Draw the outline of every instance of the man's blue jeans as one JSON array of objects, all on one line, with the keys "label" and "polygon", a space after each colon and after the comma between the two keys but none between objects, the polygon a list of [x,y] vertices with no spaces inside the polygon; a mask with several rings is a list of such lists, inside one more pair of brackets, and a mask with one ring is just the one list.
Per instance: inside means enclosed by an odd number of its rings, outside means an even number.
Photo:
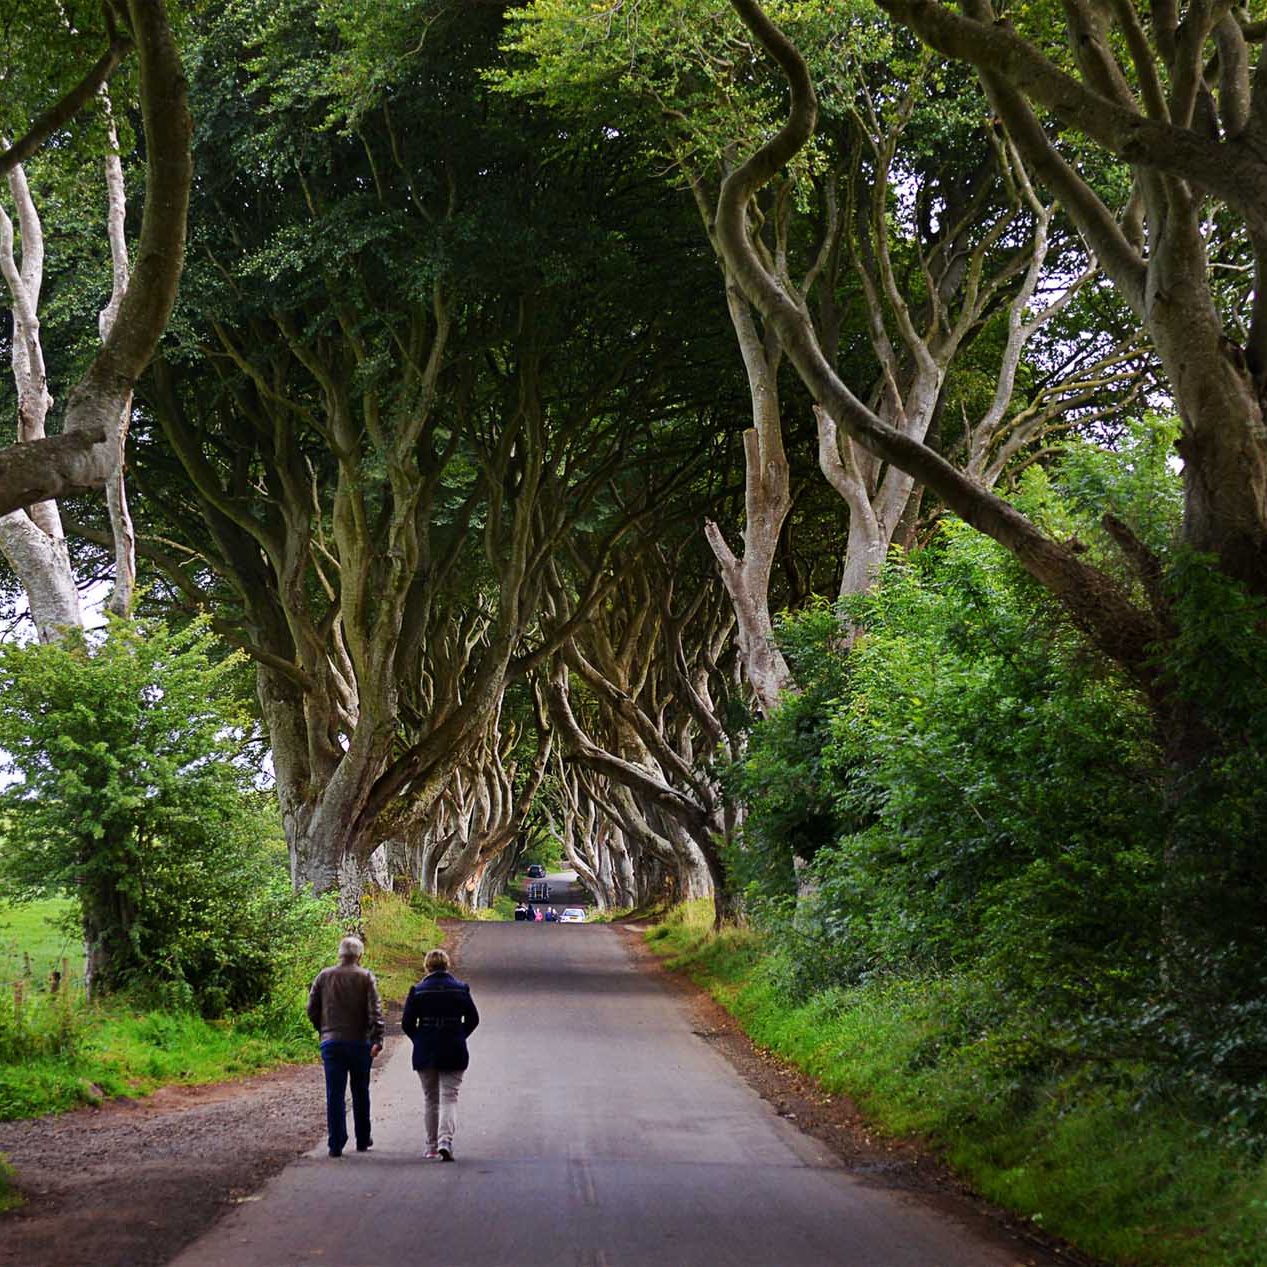
[{"label": "man's blue jeans", "polygon": [[370,1103],[369,1085],[372,1060],[370,1042],[328,1040],[319,1044],[325,1073],[328,1138],[329,1151],[333,1154],[341,1154],[348,1140],[345,1094],[350,1080],[356,1145],[364,1150],[371,1142]]}]

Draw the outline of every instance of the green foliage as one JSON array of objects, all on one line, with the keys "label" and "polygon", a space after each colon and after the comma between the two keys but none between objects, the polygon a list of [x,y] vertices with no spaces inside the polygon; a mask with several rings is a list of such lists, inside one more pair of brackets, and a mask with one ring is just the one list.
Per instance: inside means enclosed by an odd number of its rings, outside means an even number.
[{"label": "green foliage", "polygon": [[252,771],[241,755],[248,733],[231,688],[237,659],[216,659],[214,643],[200,623],[175,634],[158,625],[114,622],[105,638],[90,643],[80,636],[52,646],[7,647],[0,651],[0,686],[6,705],[0,716],[0,744],[15,780],[0,795],[7,835],[0,871],[6,891],[16,899],[75,894],[79,900],[100,986],[154,989],[172,1004],[214,1015],[248,1008],[272,994],[325,908],[290,891],[287,875],[277,867],[266,845],[279,833],[274,812],[251,785]]},{"label": "green foliage", "polygon": [[460,917],[460,909],[423,895],[414,894],[407,898],[387,891],[365,896],[363,903],[363,923],[366,948],[365,965],[375,973],[385,1005],[403,1000],[409,989],[423,974],[423,961],[427,951],[443,943],[444,937],[436,919]]},{"label": "green foliage", "polygon": [[529,833],[524,851],[516,861],[521,871],[529,865],[534,863],[542,865],[546,870],[551,872],[563,870],[566,865],[562,842],[547,830],[540,830]]},{"label": "green foliage", "polygon": [[[303,1007],[314,974],[331,960],[336,933],[328,903],[305,903],[307,921],[290,916],[276,933],[269,993],[233,1015],[213,1021],[181,1008],[184,993],[165,982],[157,989],[148,981],[127,992],[85,1000],[81,981],[74,973],[53,992],[41,973],[5,985],[0,994],[0,1119],[27,1117],[101,1102],[110,1096],[143,1094],[162,1084],[211,1082],[258,1072],[281,1062],[310,1059],[315,1041]],[[41,946],[62,944],[37,931],[36,937],[18,943],[29,952],[33,965],[41,960]],[[31,909],[15,908],[34,927]],[[162,995],[162,1007],[151,1006],[154,994]]]},{"label": "green foliage", "polygon": [[81,1011],[84,1001],[81,989],[66,981],[55,993],[39,988],[36,983],[18,980],[0,987],[0,1065],[11,1065],[48,1057],[61,1058],[72,1057],[81,1049],[84,1036]]},{"label": "green foliage", "polygon": [[[109,46],[102,5],[95,0],[62,0],[55,8],[40,0],[6,0],[0,25],[0,80],[6,87],[0,102],[0,136],[7,142],[25,134],[36,116],[48,109],[77,84]],[[69,138],[65,133],[58,140],[60,148],[65,148]],[[82,118],[75,125],[83,127]]]},{"label": "green foliage", "polygon": [[832,653],[843,637],[835,608],[820,600],[779,621],[780,644],[800,690],[785,697],[779,709],[756,731],[745,757],[725,774],[728,791],[748,805],[742,843],[729,850],[726,863],[738,889],[753,887],[763,894],[787,894],[796,891],[793,858],[811,862],[823,846],[834,843],[843,827],[833,775],[824,768],[832,716],[848,686],[845,657]]},{"label": "green foliage", "polygon": [[311,1058],[314,1039],[304,1008],[311,978],[330,960],[334,930],[325,905],[308,904],[309,923],[288,922],[277,943],[269,994],[238,1014],[212,1021],[172,1004],[177,991],[163,990],[169,1001],[161,1008],[148,1005],[149,988],[85,1000],[80,979],[63,980],[55,992],[38,976],[7,985],[0,995],[0,1120],[33,1116],[101,1102],[109,1096],[142,1094],[169,1082],[200,1083],[247,1075],[284,1062]]},{"label": "green foliage", "polygon": [[513,921],[514,913],[517,903],[511,895],[504,893],[494,898],[491,906],[475,911],[475,919],[490,921]]},{"label": "green foliage", "polygon": [[[1002,550],[957,522],[947,522],[932,545],[904,562],[895,556],[875,592],[850,608],[859,633],[848,652],[837,616],[820,607],[786,620],[780,632],[805,691],[759,727],[737,778],[750,807],[745,837],[749,878],[764,868],[779,881],[759,886],[766,896],[788,893],[790,852],[815,861],[817,895],[797,910],[793,934],[802,939],[801,988],[853,982],[897,966],[943,967],[986,956],[1023,989],[1074,988],[1085,1006],[1087,983],[1118,980],[1122,963],[1138,961],[1158,920],[1155,879],[1160,855],[1159,763],[1148,710],[1133,688],[1085,646]],[[786,906],[765,904],[760,916],[783,925],[789,918]],[[1094,910],[1081,897],[1090,888],[1098,894]]]},{"label": "green foliage", "polygon": [[314,1036],[297,995],[289,999],[286,1025],[270,1028],[256,1013],[229,1020],[210,1021],[197,1015],[164,1009],[139,1009],[122,995],[87,1006],[80,997],[70,1018],[75,1040],[54,1051],[45,1040],[38,1050],[24,1049],[11,1061],[0,1059],[0,1121],[30,1117],[102,1102],[109,1097],[143,1095],[167,1083],[200,1084],[247,1076],[289,1061],[309,1060],[313,1056]]},{"label": "green foliage", "polygon": [[[1147,695],[1091,648],[1008,554],[955,520],[942,523],[924,549],[892,559],[874,592],[851,602],[838,619],[816,607],[786,620],[780,634],[804,690],[757,727],[734,783],[749,805],[743,850],[736,860],[749,884],[749,913],[761,933],[780,948],[764,971],[787,1007],[831,1008],[833,998],[870,999],[908,1018],[907,1005],[884,993],[891,982],[916,982],[924,1034],[906,1069],[885,1063],[883,1079],[941,1069],[933,1127],[1023,1207],[1041,1188],[1045,1209],[1059,1206],[1043,1181],[1003,1166],[990,1140],[1015,1128],[992,1113],[1029,1118],[1043,1148],[1067,1149],[1074,1166],[1079,1131],[1109,1131],[1130,1106],[1165,1125],[1140,1144],[1140,1157],[1155,1157],[1184,1130],[1201,1139],[1207,1182],[1215,1158],[1234,1155],[1247,1176],[1267,1149],[1267,611],[1206,560],[1176,545],[1177,479],[1169,464],[1171,426],[1162,419],[1125,431],[1114,449],[1072,445],[1058,468],[1027,473],[1017,498],[1057,536],[1075,536],[1103,569],[1129,579],[1146,594],[1099,517],[1107,510],[1156,556],[1171,633],[1154,654],[1166,695]],[[1137,1166],[1103,1180],[1128,1208],[1150,1211],[1154,1198],[1177,1219],[1181,1201],[1175,1192],[1131,1193],[1146,1180]],[[919,1104],[882,1080],[882,1073],[859,1065],[851,1076],[857,1085],[892,1093],[895,1104]],[[790,857],[812,858],[811,884],[798,900],[790,892]],[[1087,1243],[1136,1252],[1129,1235]],[[905,1129],[930,1123],[885,1112]]]},{"label": "green foliage", "polygon": [[[631,109],[660,122],[666,156],[690,169],[711,169],[731,146],[752,150],[781,124],[784,93],[782,81],[732,9],[698,0],[681,0],[633,7],[576,0],[539,0],[508,13],[507,47],[516,56],[510,67],[490,70],[489,79],[503,91],[540,97],[594,123],[626,127]],[[772,2],[767,9],[807,54],[821,91],[848,88],[862,48],[880,60],[893,52],[888,29],[867,6]]]}]

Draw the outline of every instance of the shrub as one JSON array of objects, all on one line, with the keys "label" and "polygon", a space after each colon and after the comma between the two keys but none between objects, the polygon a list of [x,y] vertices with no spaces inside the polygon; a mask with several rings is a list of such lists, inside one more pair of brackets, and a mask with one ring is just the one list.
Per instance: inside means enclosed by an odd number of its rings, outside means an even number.
[{"label": "shrub", "polygon": [[93,988],[149,991],[171,1006],[195,1008],[209,1016],[250,1008],[269,996],[285,973],[295,945],[323,914],[310,898],[293,894],[269,849],[280,828],[270,800],[252,787],[253,770],[243,751],[252,729],[236,703],[237,658],[217,659],[218,648],[201,623],[176,633],[155,622],[112,621],[105,638],[74,637],[55,645],[0,648],[0,748],[5,770],[16,778],[0,795],[6,838],[0,878],[8,895],[19,899],[64,893],[79,898],[91,960]]}]

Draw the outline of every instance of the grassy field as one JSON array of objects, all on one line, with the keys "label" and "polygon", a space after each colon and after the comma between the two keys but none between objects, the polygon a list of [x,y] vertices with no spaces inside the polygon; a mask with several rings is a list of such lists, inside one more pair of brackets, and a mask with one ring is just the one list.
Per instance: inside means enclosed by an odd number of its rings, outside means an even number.
[{"label": "grassy field", "polygon": [[68,959],[71,975],[78,976],[82,973],[82,945],[75,922],[75,903],[65,899],[52,899],[18,905],[0,904],[0,982],[8,983],[28,975],[33,981],[46,982],[51,971],[60,967],[63,959]]},{"label": "grassy field", "polygon": [[816,1077],[829,1092],[852,1097],[880,1130],[928,1139],[981,1193],[1100,1258],[1132,1267],[1265,1267],[1267,1254],[1267,1170],[1261,1158],[1235,1151],[1185,1113],[1183,1106],[1143,1097],[1141,1071],[1123,1062],[1007,1083],[990,1065],[990,1034],[957,1032],[952,1020],[969,985],[955,979],[882,983],[819,993],[798,1005],[792,1002],[770,944],[749,930],[711,931],[711,910],[695,903],[649,931],[647,940],[672,968],[684,971],[727,1007],[753,1039]]}]

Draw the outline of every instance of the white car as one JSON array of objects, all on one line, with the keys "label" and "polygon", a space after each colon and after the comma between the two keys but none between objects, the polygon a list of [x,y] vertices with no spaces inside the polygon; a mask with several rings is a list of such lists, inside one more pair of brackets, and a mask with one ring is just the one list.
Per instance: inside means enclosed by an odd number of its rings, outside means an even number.
[{"label": "white car", "polygon": [[572,907],[574,908],[564,908],[559,917],[559,922],[564,923],[574,923],[585,922],[586,915],[584,909]]}]

